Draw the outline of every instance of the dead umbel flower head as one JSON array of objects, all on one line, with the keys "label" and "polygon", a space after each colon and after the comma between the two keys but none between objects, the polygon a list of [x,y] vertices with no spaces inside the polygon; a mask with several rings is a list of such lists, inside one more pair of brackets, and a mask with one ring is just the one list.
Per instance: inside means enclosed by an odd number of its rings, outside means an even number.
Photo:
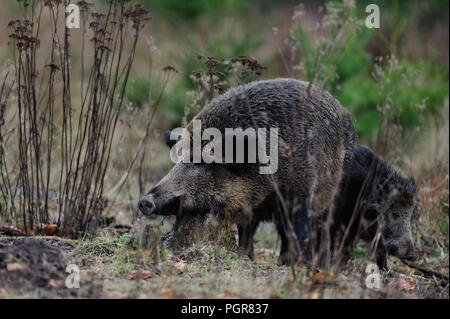
[{"label": "dead umbel flower head", "polygon": [[199,111],[206,104],[219,94],[224,93],[228,88],[258,80],[261,76],[266,67],[262,66],[255,58],[245,56],[241,56],[229,58],[222,58],[211,56],[205,56],[200,54],[196,57],[201,64],[200,68],[192,72],[190,78],[193,82],[195,89],[191,90],[186,93],[189,102],[186,108],[182,123],[186,124],[188,119]]},{"label": "dead umbel flower head", "polygon": [[22,20],[16,19],[18,20],[12,20],[8,23],[8,27],[13,31],[9,36],[10,39],[14,41],[17,49],[20,52],[24,50],[31,49],[39,44],[39,42],[37,38],[33,36],[32,31],[33,27],[33,23],[27,19]]},{"label": "dead umbel flower head", "polygon": [[138,4],[137,4],[133,7],[131,7],[126,10],[124,14],[125,17],[133,22],[133,25],[132,25],[135,30],[138,30],[142,28],[146,21],[150,20],[151,19],[147,16],[148,12],[142,5]]},{"label": "dead umbel flower head", "polygon": [[169,66],[165,66],[162,70],[164,71],[162,72],[169,73],[178,73],[178,70],[175,69],[175,67],[168,65]]},{"label": "dead umbel flower head", "polygon": [[[13,94],[16,98],[14,104],[1,100],[6,105],[17,108],[17,122],[11,124],[18,133],[18,139],[10,139],[7,148],[17,150],[13,168],[2,165],[0,169],[3,177],[13,169],[19,171],[11,181],[0,180],[1,194],[10,199],[7,209],[0,210],[0,214],[6,214],[5,219],[20,225],[26,231],[38,232],[40,225],[50,222],[50,209],[57,212],[56,222],[59,233],[76,235],[94,229],[100,222],[100,214],[104,208],[103,188],[114,136],[139,36],[149,18],[146,10],[140,5],[133,5],[124,0],[108,0],[102,12],[97,12],[93,3],[82,1],[77,2],[81,10],[80,20],[82,37],[81,65],[74,65],[71,56],[79,53],[72,52],[70,29],[65,25],[67,0],[20,0],[22,16],[9,22],[10,44],[14,49],[14,76],[16,85]],[[41,16],[49,17],[51,34],[45,48],[39,51]],[[72,68],[81,69],[81,81],[73,81]],[[56,203],[57,207],[50,208],[51,202]]]},{"label": "dead umbel flower head", "polygon": [[257,77],[261,76],[263,71],[267,69],[267,68],[263,66],[255,59],[244,56],[238,56],[240,57],[232,58],[231,61],[234,62],[238,62],[242,64],[245,68],[244,67],[242,75],[244,76],[248,76],[252,74],[252,73]]}]

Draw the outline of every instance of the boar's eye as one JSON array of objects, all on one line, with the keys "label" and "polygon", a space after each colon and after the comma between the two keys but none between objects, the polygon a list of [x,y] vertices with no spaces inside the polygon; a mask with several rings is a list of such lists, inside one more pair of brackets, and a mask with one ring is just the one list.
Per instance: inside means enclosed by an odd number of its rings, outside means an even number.
[{"label": "boar's eye", "polygon": [[392,216],[396,219],[397,219],[401,216],[400,215],[399,213],[394,211],[393,213],[392,211]]},{"label": "boar's eye", "polygon": [[376,203],[369,203],[367,206],[367,210],[369,210],[377,212],[379,211],[379,205]]}]

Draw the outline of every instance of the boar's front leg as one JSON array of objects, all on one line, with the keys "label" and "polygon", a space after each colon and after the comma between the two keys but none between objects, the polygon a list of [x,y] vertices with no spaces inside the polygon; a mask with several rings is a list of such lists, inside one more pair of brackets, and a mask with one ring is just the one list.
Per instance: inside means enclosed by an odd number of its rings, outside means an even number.
[{"label": "boar's front leg", "polygon": [[387,270],[387,251],[385,246],[381,243],[379,243],[376,249],[376,253],[375,251],[377,266],[378,266],[380,270]]}]

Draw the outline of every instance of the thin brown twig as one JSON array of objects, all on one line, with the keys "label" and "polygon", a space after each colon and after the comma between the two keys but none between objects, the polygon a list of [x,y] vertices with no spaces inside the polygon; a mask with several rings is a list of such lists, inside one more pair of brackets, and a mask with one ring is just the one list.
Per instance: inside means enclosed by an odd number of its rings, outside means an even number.
[{"label": "thin brown twig", "polygon": [[445,280],[448,284],[449,280],[449,276],[446,275],[428,268],[422,265],[419,265],[413,262],[405,260],[402,260],[403,263],[412,268],[416,269],[420,271],[426,276],[440,278],[438,279]]}]

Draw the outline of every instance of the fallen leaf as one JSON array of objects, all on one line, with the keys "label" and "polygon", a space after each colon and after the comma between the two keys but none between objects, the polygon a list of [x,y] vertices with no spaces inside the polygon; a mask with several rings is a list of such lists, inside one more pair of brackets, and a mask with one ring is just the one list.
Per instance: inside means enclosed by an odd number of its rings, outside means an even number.
[{"label": "fallen leaf", "polygon": [[234,287],[230,287],[226,289],[226,293],[227,292],[231,294],[235,294],[235,288]]},{"label": "fallen leaf", "polygon": [[310,299],[319,299],[320,296],[318,291],[316,290],[312,290],[314,291],[311,291],[309,295]]},{"label": "fallen leaf", "polygon": [[281,299],[283,298],[277,295],[272,295],[268,298],[273,299]]},{"label": "fallen leaf", "polygon": [[146,279],[150,277],[151,277],[151,275],[150,271],[144,270],[135,270],[133,271],[132,271],[129,277],[130,280],[139,279]]},{"label": "fallen leaf", "polygon": [[55,234],[57,227],[57,225],[55,224],[49,224],[45,225],[41,233],[42,235],[47,236],[53,236]]},{"label": "fallen leaf", "polygon": [[10,263],[6,265],[6,269],[9,271],[13,271],[18,269],[22,269],[25,268],[25,267],[18,263]]},{"label": "fallen leaf", "polygon": [[321,282],[324,278],[325,274],[323,272],[319,272],[315,274],[314,279],[314,283],[317,284],[321,283]]},{"label": "fallen leaf", "polygon": [[227,299],[232,298],[237,296],[237,294],[234,287],[230,287],[225,290],[225,291],[218,295],[218,298],[223,299]]},{"label": "fallen leaf", "polygon": [[406,270],[407,274],[411,275],[414,271],[414,269],[408,266],[407,265]]},{"label": "fallen leaf", "polygon": [[181,270],[185,267],[185,263],[181,261],[177,262],[172,265],[177,269],[181,271],[183,271]]},{"label": "fallen leaf", "polygon": [[399,279],[399,286],[408,292],[411,292],[416,289],[417,285],[416,281],[410,280]]},{"label": "fallen leaf", "polygon": [[138,274],[138,272],[136,271],[132,271],[128,278],[129,280],[133,280],[137,278]]},{"label": "fallen leaf", "polygon": [[49,279],[48,284],[49,286],[57,288],[60,287],[64,286],[64,281],[60,280]]},{"label": "fallen leaf", "polygon": [[173,292],[170,288],[163,288],[158,294],[158,296],[163,297],[169,297],[167,298],[173,297],[174,293]]}]

